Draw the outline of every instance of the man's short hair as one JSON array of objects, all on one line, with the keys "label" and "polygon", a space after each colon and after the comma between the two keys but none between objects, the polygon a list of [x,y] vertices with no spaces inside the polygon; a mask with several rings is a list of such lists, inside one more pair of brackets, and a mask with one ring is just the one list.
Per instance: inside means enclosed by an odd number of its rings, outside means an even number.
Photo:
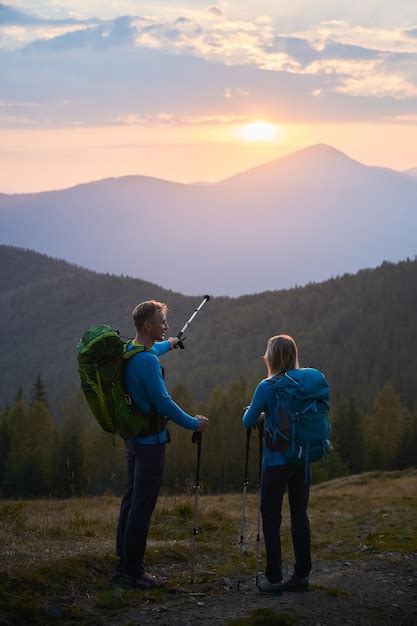
[{"label": "man's short hair", "polygon": [[144,323],[148,321],[153,321],[154,318],[157,312],[161,311],[166,314],[168,310],[168,305],[154,300],[149,300],[151,301],[146,301],[139,304],[133,309],[132,315],[135,327],[138,332],[143,328]]}]

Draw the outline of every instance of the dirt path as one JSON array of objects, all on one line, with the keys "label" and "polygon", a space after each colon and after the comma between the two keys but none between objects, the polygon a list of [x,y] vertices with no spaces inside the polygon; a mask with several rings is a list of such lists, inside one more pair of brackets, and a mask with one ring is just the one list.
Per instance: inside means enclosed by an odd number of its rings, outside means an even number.
[{"label": "dirt path", "polygon": [[[179,589],[166,596],[163,601],[149,602],[136,610],[131,610],[106,623],[113,625],[132,623],[184,626],[224,624],[237,619],[247,618],[255,609],[270,608],[280,614],[288,614],[295,624],[302,626],[371,625],[415,626],[417,622],[417,556],[405,556],[392,554],[352,561],[322,561],[315,564],[314,574],[311,579],[313,588],[307,593],[274,595],[259,595],[251,580],[243,580],[241,592],[237,592],[235,585],[228,589],[228,581],[220,581],[204,587],[196,585],[194,590]],[[273,623],[264,621],[265,625]]]}]

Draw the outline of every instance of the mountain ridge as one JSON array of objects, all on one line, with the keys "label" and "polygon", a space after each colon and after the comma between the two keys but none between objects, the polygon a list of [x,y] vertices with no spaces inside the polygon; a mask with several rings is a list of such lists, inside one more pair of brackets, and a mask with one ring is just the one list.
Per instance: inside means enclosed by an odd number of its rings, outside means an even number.
[{"label": "mountain ridge", "polygon": [[[203,292],[234,296],[290,287],[378,265],[385,259],[394,262],[417,253],[417,179],[386,169],[362,165],[330,147],[319,145],[252,169],[225,181],[208,185],[185,184],[145,177],[108,178],[59,191],[0,197],[0,243],[33,249],[97,271],[137,276],[181,293],[198,294]],[[324,154],[324,161],[317,157]]]},{"label": "mountain ridge", "polygon": [[[53,257],[44,253],[28,248],[0,244],[0,259],[3,252],[19,253],[33,255],[35,259],[40,258],[56,263],[67,269],[69,273],[71,269],[75,272],[80,272],[97,276],[108,276],[115,279],[125,279],[139,282],[145,286],[163,291],[165,293],[189,299],[203,298],[205,294],[204,290],[199,294],[186,294],[163,287],[145,279],[126,274],[120,274],[108,272],[104,273],[68,261],[63,258],[57,257]],[[354,272],[344,272],[340,274],[333,275],[322,281],[312,281],[305,285],[293,285],[289,287],[280,289],[268,290],[261,292],[241,294],[237,296],[215,296],[223,300],[232,301],[243,300],[249,298],[272,294],[293,292],[311,286],[329,284],[336,280],[343,278],[354,278],[363,273],[380,269],[384,266],[392,263],[385,260],[376,268],[364,267]],[[417,252],[413,258],[408,257],[400,260],[392,265],[417,261]],[[4,285],[0,281],[0,290],[3,291]]]},{"label": "mountain ridge", "polygon": [[[350,175],[359,173],[365,170],[372,175],[397,176],[400,172],[393,169],[379,166],[366,165],[357,160],[350,157],[343,152],[326,144],[315,144],[236,174],[221,181],[221,184],[240,183],[245,182],[245,178],[251,178],[255,177],[255,182],[259,182],[259,178],[264,179],[271,175],[275,175],[283,170],[286,174],[290,171],[301,166],[312,171],[312,180],[309,185],[316,186],[318,182],[322,185],[326,185],[326,179],[322,181],[317,181],[313,178],[314,174],[320,169],[326,168],[333,173],[343,168],[343,177],[347,171]],[[306,184],[301,181],[297,179],[297,184]]]},{"label": "mountain ridge", "polygon": [[393,168],[375,165],[367,165],[349,156],[344,152],[327,144],[322,143],[318,143],[295,151],[238,172],[232,175],[214,182],[206,181],[202,180],[185,183],[155,176],[144,175],[140,174],[130,174],[117,177],[113,176],[77,183],[68,187],[50,189],[37,192],[24,192],[8,193],[0,192],[0,197],[29,196],[65,191],[76,190],[92,185],[96,185],[109,182],[128,182],[133,180],[144,181],[151,181],[176,185],[184,187],[195,186],[213,186],[225,183],[237,178],[262,169],[269,166],[277,166],[304,155],[310,156],[314,159],[325,156],[327,158],[331,157],[335,158],[342,159],[346,162],[353,163],[362,167],[385,172],[391,172],[395,174],[406,174],[417,175],[417,168],[410,168],[406,170],[396,170]]},{"label": "mountain ridge", "polygon": [[[353,275],[345,275],[302,287],[237,297],[213,297],[187,331],[186,351],[176,351],[168,356],[168,384],[184,383],[196,400],[205,399],[213,388],[229,384],[238,374],[244,374],[252,387],[265,375],[262,359],[268,337],[283,332],[293,335],[299,344],[302,365],[313,365],[328,374],[334,400],[353,394],[365,408],[370,406],[376,394],[386,381],[391,381],[410,410],[417,404],[416,376],[417,352],[409,348],[417,344],[417,325],[415,321],[417,306],[417,258],[394,264],[386,262],[376,269],[364,269]],[[76,360],[76,346],[84,330],[93,324],[107,323],[128,337],[134,334],[131,312],[138,302],[150,299],[165,301],[169,306],[169,334],[175,335],[204,296],[185,296],[139,279],[97,273],[29,250],[0,245],[0,264],[3,269],[0,279],[0,299],[2,312],[0,366],[0,405],[13,401],[20,384],[27,395],[38,373],[45,379],[51,404],[59,417],[59,405],[79,389]]]}]

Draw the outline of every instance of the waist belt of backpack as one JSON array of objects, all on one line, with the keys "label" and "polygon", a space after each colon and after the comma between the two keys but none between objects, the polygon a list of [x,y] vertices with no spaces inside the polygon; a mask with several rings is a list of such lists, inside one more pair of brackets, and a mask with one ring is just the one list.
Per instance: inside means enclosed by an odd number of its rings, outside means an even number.
[{"label": "waist belt of backpack", "polygon": [[152,409],[151,413],[148,413],[142,410],[140,410],[132,404],[134,411],[138,416],[145,417],[149,420],[150,428],[140,435],[142,437],[152,435],[159,435],[165,430],[167,419],[165,416],[158,415],[158,414],[155,408]]}]

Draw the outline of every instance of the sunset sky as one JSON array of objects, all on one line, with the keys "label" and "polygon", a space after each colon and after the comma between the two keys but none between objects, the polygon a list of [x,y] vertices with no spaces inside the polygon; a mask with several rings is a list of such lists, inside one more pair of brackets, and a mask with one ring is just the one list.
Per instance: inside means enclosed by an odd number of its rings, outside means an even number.
[{"label": "sunset sky", "polygon": [[198,0],[168,1],[100,0],[28,0],[0,4],[0,192],[40,191],[111,176],[142,174],[184,182],[213,181],[315,143],[328,143],[363,163],[405,169],[417,166],[417,1],[365,0],[281,0],[231,0],[212,4]]}]

